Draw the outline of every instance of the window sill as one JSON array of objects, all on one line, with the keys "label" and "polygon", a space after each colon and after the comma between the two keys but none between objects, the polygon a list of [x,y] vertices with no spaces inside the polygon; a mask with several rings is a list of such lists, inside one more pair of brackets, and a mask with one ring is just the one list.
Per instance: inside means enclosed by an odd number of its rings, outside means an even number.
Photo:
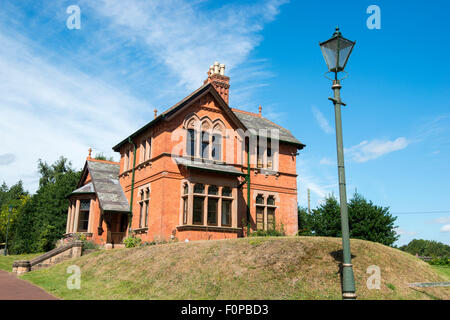
[{"label": "window sill", "polygon": [[83,235],[87,237],[92,237],[93,235],[93,233],[87,232],[74,232],[70,233],[65,233],[63,236],[64,238],[75,237],[78,235]]},{"label": "window sill", "polygon": [[178,231],[187,231],[191,230],[196,231],[204,231],[221,232],[238,233],[242,231],[242,229],[241,228],[237,228],[220,226],[215,226],[195,225],[180,225],[176,227]]},{"label": "window sill", "polygon": [[141,228],[135,229],[134,228],[133,233],[138,234],[143,234],[148,232],[148,227],[143,227],[145,228]]}]

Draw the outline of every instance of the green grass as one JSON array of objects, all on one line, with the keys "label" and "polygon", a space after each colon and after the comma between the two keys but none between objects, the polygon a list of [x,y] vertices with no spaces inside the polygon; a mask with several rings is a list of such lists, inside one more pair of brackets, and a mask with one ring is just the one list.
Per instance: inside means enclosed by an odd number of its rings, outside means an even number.
[{"label": "green grass", "polygon": [[12,271],[12,265],[14,261],[19,260],[30,260],[42,254],[43,253],[36,253],[32,254],[14,255],[6,255],[8,256],[1,255],[0,258],[0,270],[2,270],[10,272]]},{"label": "green grass", "polygon": [[[341,299],[339,266],[341,257],[341,239],[320,237],[254,237],[238,239],[182,242],[126,249],[101,250],[75,259],[71,259],[57,265],[25,274],[22,278],[43,288],[53,295],[65,299],[271,299]],[[443,274],[436,272],[426,263],[405,252],[376,243],[351,239],[351,246],[358,299],[450,299],[450,290],[446,288],[425,288],[418,290],[411,289],[407,284],[414,282],[424,282],[447,281]],[[370,265],[378,265],[381,270],[381,290],[369,290],[366,285],[367,279],[370,275],[365,272]],[[71,265],[78,265],[81,270],[81,290],[69,290],[66,285],[69,275],[66,268]]]},{"label": "green grass", "polygon": [[435,270],[435,271],[443,276],[448,280],[446,281],[450,281],[450,266],[444,266],[432,265],[431,268]]}]

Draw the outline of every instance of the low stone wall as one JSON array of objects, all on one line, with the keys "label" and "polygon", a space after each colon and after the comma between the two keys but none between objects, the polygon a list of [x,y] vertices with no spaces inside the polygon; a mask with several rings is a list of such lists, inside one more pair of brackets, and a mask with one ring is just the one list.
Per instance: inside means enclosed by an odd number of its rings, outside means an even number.
[{"label": "low stone wall", "polygon": [[47,267],[61,262],[68,259],[73,258],[80,257],[82,254],[82,241],[75,241],[56,248],[44,254],[29,261],[25,260],[15,261],[12,267],[12,272],[18,275],[20,275],[28,272],[34,270]]}]

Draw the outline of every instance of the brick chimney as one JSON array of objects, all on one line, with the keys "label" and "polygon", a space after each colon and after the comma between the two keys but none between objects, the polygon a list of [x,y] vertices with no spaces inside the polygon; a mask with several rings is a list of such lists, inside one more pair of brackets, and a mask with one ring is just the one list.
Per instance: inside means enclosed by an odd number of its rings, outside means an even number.
[{"label": "brick chimney", "polygon": [[208,77],[204,82],[204,84],[208,83],[212,83],[212,84],[216,90],[227,104],[229,103],[229,86],[230,88],[229,82],[230,78],[224,75],[225,69],[225,64],[219,64],[219,62],[216,62],[212,65],[207,73]]}]

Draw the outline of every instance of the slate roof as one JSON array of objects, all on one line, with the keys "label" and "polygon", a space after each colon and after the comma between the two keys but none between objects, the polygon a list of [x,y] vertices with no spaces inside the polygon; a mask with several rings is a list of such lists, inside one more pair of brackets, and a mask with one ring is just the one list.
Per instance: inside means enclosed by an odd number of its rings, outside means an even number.
[{"label": "slate roof", "polygon": [[87,168],[91,176],[93,188],[99,200],[100,206],[104,211],[117,212],[129,212],[129,204],[125,195],[119,182],[119,164],[104,162],[87,160]]},{"label": "slate roof", "polygon": [[230,111],[228,114],[241,126],[247,129],[254,129],[257,133],[259,129],[279,129],[279,135],[280,141],[296,144],[301,150],[305,145],[295,138],[289,130],[275,124],[269,120],[258,115],[245,112],[238,112],[230,108],[217,92],[211,83],[206,83],[177,103],[163,112],[147,124],[133,133],[127,138],[123,140],[112,148],[114,151],[118,152],[121,146],[129,141],[127,140],[137,136],[158,122],[165,119],[167,117],[176,112],[191,101],[200,96],[208,90],[223,104],[225,109]]},{"label": "slate roof", "polygon": [[234,175],[239,176],[244,176],[245,174],[234,167],[229,165],[213,163],[206,162],[200,161],[193,161],[193,160],[180,157],[174,158],[174,159],[177,164],[182,165],[190,169],[194,169],[206,171],[217,172]]},{"label": "slate roof", "polygon": [[269,136],[270,136],[270,130],[275,129],[279,130],[279,140],[285,142],[295,144],[301,148],[303,148],[305,145],[295,138],[290,131],[282,127],[275,124],[269,120],[256,114],[252,114],[247,112],[238,111],[234,109],[231,109],[248,130],[252,129],[256,131],[255,134],[260,134],[259,129],[266,129]]},{"label": "slate roof", "polygon": [[71,194],[86,194],[95,193],[94,188],[92,182],[89,182],[89,183],[73,191]]}]

